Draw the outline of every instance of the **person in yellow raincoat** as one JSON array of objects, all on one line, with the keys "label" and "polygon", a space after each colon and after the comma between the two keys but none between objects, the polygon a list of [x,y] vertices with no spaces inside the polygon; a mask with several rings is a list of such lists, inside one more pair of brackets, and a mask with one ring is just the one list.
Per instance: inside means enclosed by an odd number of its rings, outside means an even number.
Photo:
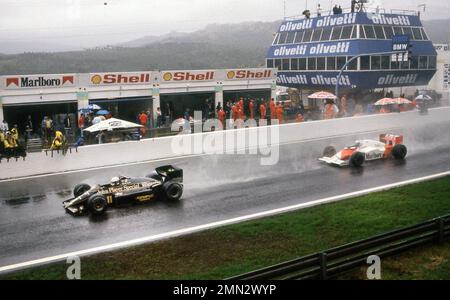
[{"label": "person in yellow raincoat", "polygon": [[61,131],[56,131],[55,135],[55,139],[54,137],[51,147],[51,150],[57,150],[61,149],[64,144],[65,140],[65,138]]},{"label": "person in yellow raincoat", "polygon": [[2,130],[0,130],[0,157],[3,152],[4,150],[4,144],[5,138],[4,134]]},{"label": "person in yellow raincoat", "polygon": [[7,149],[13,149],[18,147],[17,142],[14,137],[11,133],[12,132],[7,132],[6,134],[6,138],[4,140],[4,148]]},{"label": "person in yellow raincoat", "polygon": [[15,126],[11,129],[11,136],[15,139],[16,143],[18,142],[19,138],[18,126],[17,125],[13,125]]}]

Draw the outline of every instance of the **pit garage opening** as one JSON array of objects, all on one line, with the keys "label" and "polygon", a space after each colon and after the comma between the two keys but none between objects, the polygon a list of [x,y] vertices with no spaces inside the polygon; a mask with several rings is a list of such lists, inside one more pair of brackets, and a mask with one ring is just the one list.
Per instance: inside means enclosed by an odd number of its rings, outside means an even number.
[{"label": "pit garage opening", "polygon": [[211,117],[215,110],[215,93],[211,92],[211,93],[206,92],[204,93],[194,93],[172,94],[167,94],[161,95],[160,100],[160,105],[161,111],[165,121],[166,125],[170,124],[172,121],[178,118],[183,118],[186,111],[189,109],[189,115],[194,118],[194,111],[202,111],[203,118],[206,118],[209,113],[209,117]]},{"label": "pit garage opening", "polygon": [[28,116],[31,116],[33,127],[33,136],[40,136],[41,132],[41,123],[44,117],[47,116],[52,118],[54,127],[57,130],[61,130],[65,128],[64,123],[64,119],[68,113],[71,121],[72,129],[76,128],[77,101],[74,102],[46,103],[20,104],[8,105],[3,105],[5,120],[11,127],[17,124],[19,129],[19,133],[22,137],[25,132]]},{"label": "pit garage opening", "polygon": [[130,97],[126,98],[100,99],[90,99],[88,103],[99,105],[102,109],[107,110],[111,113],[112,116],[116,118],[133,122],[138,122],[138,115],[142,112],[152,111],[152,107],[153,101],[152,97]]}]

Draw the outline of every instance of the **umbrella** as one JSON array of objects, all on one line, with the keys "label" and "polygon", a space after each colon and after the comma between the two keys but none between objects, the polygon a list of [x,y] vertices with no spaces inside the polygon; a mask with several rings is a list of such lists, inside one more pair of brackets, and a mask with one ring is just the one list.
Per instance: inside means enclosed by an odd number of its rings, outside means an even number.
[{"label": "umbrella", "polygon": [[101,110],[101,107],[95,104],[89,104],[91,105],[87,105],[87,106],[80,109],[77,111],[84,113],[89,113],[96,110]]},{"label": "umbrella", "polygon": [[430,97],[431,96],[421,94],[421,95],[418,96],[414,99],[416,100],[420,100],[418,101],[423,100],[428,100],[426,101],[431,100],[433,99]]},{"label": "umbrella", "polygon": [[377,106],[383,106],[388,105],[397,104],[397,103],[394,99],[390,98],[384,98],[382,99],[377,101],[374,105]]},{"label": "umbrella", "polygon": [[396,104],[403,105],[401,104],[406,104],[408,105],[413,103],[409,100],[404,98],[395,98],[394,101],[396,101],[395,105]]},{"label": "umbrella", "polygon": [[328,92],[322,91],[321,91],[308,96],[309,99],[334,99],[338,98],[333,94]]},{"label": "umbrella", "polygon": [[105,120],[93,125],[88,128],[84,130],[91,133],[103,131],[111,131],[116,130],[131,129],[140,128],[144,126],[134,123],[114,118],[110,118],[112,119]]},{"label": "umbrella", "polygon": [[85,107],[92,110],[101,110],[101,107],[95,104],[91,104]]},{"label": "umbrella", "polygon": [[94,111],[92,110],[87,108],[84,108],[77,110],[81,113],[86,114],[91,113]]},{"label": "umbrella", "polygon": [[109,111],[105,110],[100,110],[96,112],[96,115],[108,115],[111,113]]}]

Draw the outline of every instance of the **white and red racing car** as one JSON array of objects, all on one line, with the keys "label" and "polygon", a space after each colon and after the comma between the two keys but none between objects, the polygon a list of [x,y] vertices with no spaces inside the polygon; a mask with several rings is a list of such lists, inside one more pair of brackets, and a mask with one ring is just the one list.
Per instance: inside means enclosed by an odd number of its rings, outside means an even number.
[{"label": "white and red racing car", "polygon": [[337,153],[335,148],[331,146],[325,148],[323,155],[319,160],[328,164],[341,167],[346,166],[360,167],[366,161],[370,161],[382,159],[392,158],[399,160],[403,160],[407,154],[407,149],[403,142],[403,136],[390,134],[381,134],[379,141],[375,140],[364,140],[356,141],[354,145],[345,148]]}]

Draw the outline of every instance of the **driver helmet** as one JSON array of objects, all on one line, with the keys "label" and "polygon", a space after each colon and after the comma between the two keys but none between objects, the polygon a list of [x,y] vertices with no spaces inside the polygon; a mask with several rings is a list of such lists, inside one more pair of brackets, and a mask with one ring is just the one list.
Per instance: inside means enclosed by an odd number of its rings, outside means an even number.
[{"label": "driver helmet", "polygon": [[111,184],[114,185],[118,185],[120,181],[120,178],[118,177],[113,177],[111,180]]}]

